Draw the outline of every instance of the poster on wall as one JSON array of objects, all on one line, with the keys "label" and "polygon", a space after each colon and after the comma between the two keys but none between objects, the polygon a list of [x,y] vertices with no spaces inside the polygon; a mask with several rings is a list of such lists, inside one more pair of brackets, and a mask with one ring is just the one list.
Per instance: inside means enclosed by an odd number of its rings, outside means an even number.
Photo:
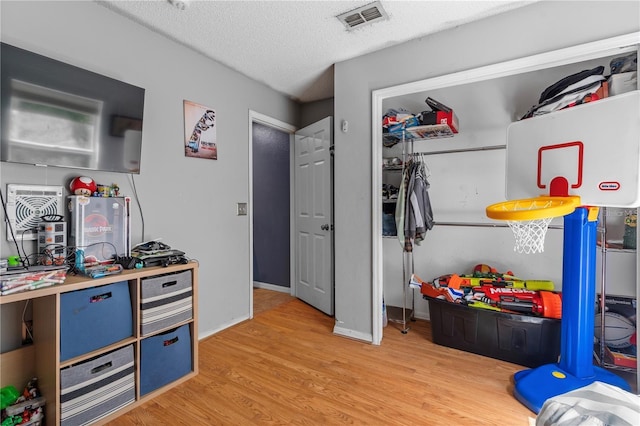
[{"label": "poster on wall", "polygon": [[215,114],[215,110],[184,99],[184,138],[185,156],[208,159],[217,160],[216,127]]}]

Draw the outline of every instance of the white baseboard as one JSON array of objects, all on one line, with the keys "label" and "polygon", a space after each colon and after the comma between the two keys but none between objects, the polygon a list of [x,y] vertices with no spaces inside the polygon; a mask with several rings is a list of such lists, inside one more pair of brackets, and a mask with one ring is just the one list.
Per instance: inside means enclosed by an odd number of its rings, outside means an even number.
[{"label": "white baseboard", "polygon": [[414,314],[414,318],[422,320],[425,320],[430,321],[430,315],[428,310],[426,311],[415,311]]},{"label": "white baseboard", "polygon": [[253,286],[254,288],[258,288],[275,291],[291,294],[291,288],[272,284],[253,281]]},{"label": "white baseboard", "polygon": [[335,325],[333,331],[334,334],[350,338],[364,341],[370,344],[373,340],[372,334],[365,333],[359,332],[341,327]]},{"label": "white baseboard", "polygon": [[204,331],[198,333],[198,341],[206,338],[228,328],[250,319],[248,315],[241,317],[237,318],[230,322],[222,325],[216,329]]}]

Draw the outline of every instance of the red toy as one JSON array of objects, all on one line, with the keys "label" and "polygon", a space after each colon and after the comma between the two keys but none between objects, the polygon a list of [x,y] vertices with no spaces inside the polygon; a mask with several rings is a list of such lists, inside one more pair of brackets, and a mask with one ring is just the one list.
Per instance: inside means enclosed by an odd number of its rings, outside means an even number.
[{"label": "red toy", "polygon": [[549,291],[534,291],[520,288],[504,287],[497,287],[487,283],[477,287],[473,287],[474,298],[478,298],[478,293],[482,293],[480,300],[488,304],[504,309],[517,312],[530,313],[549,318],[561,319],[562,307],[560,294]]},{"label": "red toy", "polygon": [[97,185],[93,179],[89,177],[83,176],[79,176],[72,180],[69,187],[73,195],[92,196],[97,190]]}]

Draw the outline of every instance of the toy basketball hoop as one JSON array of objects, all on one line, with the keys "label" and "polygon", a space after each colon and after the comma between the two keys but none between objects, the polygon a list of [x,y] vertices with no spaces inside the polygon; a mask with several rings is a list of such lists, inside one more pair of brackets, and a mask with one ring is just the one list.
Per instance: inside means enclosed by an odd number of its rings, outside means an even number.
[{"label": "toy basketball hoop", "polygon": [[491,205],[486,208],[486,215],[493,219],[506,221],[514,234],[515,240],[514,251],[527,254],[544,252],[544,239],[550,222],[556,217],[561,217],[571,213],[580,205],[580,197],[576,196],[558,197],[544,196],[525,199],[511,200]]}]

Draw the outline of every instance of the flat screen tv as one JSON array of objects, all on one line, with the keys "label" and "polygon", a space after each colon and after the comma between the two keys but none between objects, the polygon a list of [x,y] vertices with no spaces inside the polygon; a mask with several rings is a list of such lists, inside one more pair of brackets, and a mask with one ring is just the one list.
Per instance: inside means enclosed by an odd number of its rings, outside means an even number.
[{"label": "flat screen tv", "polygon": [[6,162],[139,174],[140,170],[144,100],[145,90],[139,87],[0,42],[1,116],[1,139],[0,160]]}]

